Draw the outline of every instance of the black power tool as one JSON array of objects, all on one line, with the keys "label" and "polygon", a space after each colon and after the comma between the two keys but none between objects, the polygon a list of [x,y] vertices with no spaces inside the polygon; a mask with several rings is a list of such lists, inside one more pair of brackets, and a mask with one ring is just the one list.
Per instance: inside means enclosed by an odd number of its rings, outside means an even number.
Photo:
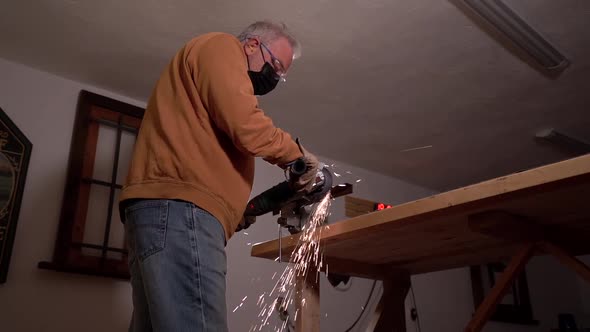
[{"label": "black power tool", "polygon": [[[352,185],[347,183],[338,185],[333,187],[333,177],[327,166],[322,164],[318,169],[312,190],[308,194],[301,193],[297,193],[292,187],[290,183],[295,178],[305,173],[307,166],[303,159],[297,159],[287,170],[289,174],[289,179],[280,183],[256,196],[248,202],[244,215],[247,216],[260,216],[273,211],[273,215],[280,214],[277,221],[279,225],[287,229],[292,234],[300,233],[313,210],[313,204],[321,201],[329,191],[333,199],[334,198],[352,193]],[[335,287],[341,283],[347,284],[351,276],[338,275],[333,273],[328,276],[329,282]],[[279,263],[283,255],[279,252]],[[279,231],[279,242],[281,241],[281,235]],[[282,243],[279,244],[279,248],[282,248]]]},{"label": "black power tool", "polygon": [[282,226],[288,229],[291,234],[299,233],[307,220],[308,215],[311,213],[311,206],[323,199],[328,192],[332,192],[333,198],[347,194],[352,193],[352,185],[345,184],[332,187],[333,179],[332,174],[326,165],[321,164],[318,170],[312,189],[309,193],[297,193],[292,187],[291,182],[295,179],[303,174],[307,171],[307,165],[303,159],[299,159],[287,168],[288,175],[288,179],[263,192],[250,200],[243,215],[248,216],[260,216],[270,212],[274,215],[279,214],[278,223]]}]

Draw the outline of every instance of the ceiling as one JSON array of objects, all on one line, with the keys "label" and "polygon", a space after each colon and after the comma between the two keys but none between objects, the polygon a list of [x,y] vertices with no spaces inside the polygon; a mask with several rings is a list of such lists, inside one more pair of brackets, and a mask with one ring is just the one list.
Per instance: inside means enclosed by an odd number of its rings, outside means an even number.
[{"label": "ceiling", "polygon": [[177,49],[195,35],[211,31],[223,31],[236,34],[254,20],[269,18],[286,22],[303,43],[303,55],[293,66],[287,82],[272,94],[261,98],[261,105],[279,126],[302,138],[309,150],[321,155],[402,179],[436,190],[445,190],[570,157],[568,153],[534,141],[537,130],[552,127],[590,142],[590,135],[590,2],[574,0],[509,0],[505,1],[573,62],[558,78],[550,78],[537,71],[516,53],[505,47],[460,10],[455,2],[441,0],[372,1],[300,0],[296,2],[259,0],[243,1],[187,1],[125,0],[81,1],[21,0],[3,4],[0,14],[0,57],[141,100],[146,100],[160,72]]}]

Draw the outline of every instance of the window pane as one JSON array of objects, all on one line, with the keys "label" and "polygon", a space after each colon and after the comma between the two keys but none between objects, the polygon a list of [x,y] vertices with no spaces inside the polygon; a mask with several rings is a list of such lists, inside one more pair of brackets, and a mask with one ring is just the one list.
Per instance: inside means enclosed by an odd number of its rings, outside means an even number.
[{"label": "window pane", "polygon": [[117,130],[114,128],[100,124],[97,145],[95,161],[93,173],[93,178],[102,181],[111,182],[115,151]]},{"label": "window pane", "polygon": [[135,143],[136,137],[136,133],[131,133],[127,131],[122,131],[121,144],[119,155],[119,160],[117,178],[116,183],[123,185],[126,179],[132,156],[133,148]]},{"label": "window pane", "polygon": [[[110,188],[105,186],[92,184],[89,197],[87,214],[84,231],[83,243],[87,244],[102,245],[106,226],[109,197]],[[101,256],[101,251],[99,250],[88,248],[82,248],[82,253],[86,255],[95,256]]]},{"label": "window pane", "polygon": [[[109,237],[109,247],[123,249],[125,249],[124,238],[124,227],[120,219],[118,205],[118,201],[120,190],[117,189],[115,192],[115,200],[113,205],[111,225]],[[123,254],[119,252],[108,252],[107,258],[120,260],[123,259]]]}]

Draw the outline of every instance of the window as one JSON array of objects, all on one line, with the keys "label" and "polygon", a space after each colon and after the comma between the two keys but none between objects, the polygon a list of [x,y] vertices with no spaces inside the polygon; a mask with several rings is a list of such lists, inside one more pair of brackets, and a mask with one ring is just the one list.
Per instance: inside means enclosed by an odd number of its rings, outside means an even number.
[{"label": "window", "polygon": [[144,113],[144,109],[82,90],[79,100],[71,145],[67,178],[62,205],[59,227],[52,262],[39,262],[39,268],[127,279],[129,275],[125,242],[124,229],[119,217],[118,204],[118,196],[126,177],[136,136]]}]

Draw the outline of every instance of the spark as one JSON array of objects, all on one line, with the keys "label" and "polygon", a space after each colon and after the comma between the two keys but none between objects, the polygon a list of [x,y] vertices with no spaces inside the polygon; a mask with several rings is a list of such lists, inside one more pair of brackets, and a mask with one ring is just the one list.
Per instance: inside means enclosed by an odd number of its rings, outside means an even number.
[{"label": "spark", "polygon": [[407,152],[419,150],[431,148],[433,147],[432,145],[429,145],[420,147],[406,149],[404,150],[399,151],[401,152]]},{"label": "spark", "polygon": [[250,242],[246,244],[249,246],[251,246],[253,244]]},{"label": "spark", "polygon": [[341,175],[339,173],[335,172],[332,173],[337,177],[340,177]]},{"label": "spark", "polygon": [[[319,270],[323,263],[323,253],[320,249],[322,227],[317,228],[322,225],[328,215],[332,197],[329,192],[315,207],[308,220],[305,224],[301,232],[296,246],[292,253],[288,264],[269,293],[269,297],[275,299],[271,302],[263,306],[258,316],[261,318],[260,329],[269,324],[269,320],[274,311],[279,311],[287,315],[285,321],[278,331],[281,332],[288,326],[287,322],[291,320],[291,315],[287,312],[287,308],[294,302],[294,296],[299,294],[295,287],[297,279],[306,279],[310,270],[315,270],[315,273],[319,274]],[[263,298],[266,292],[258,299],[259,307],[264,304]],[[297,319],[298,310],[296,310],[293,322]],[[306,305],[305,299],[302,299],[302,306]],[[274,280],[277,273],[275,273],[272,278]],[[278,261],[278,256],[274,261]]]},{"label": "spark", "polygon": [[250,235],[246,232],[244,232],[244,235],[247,235],[245,236]]},{"label": "spark", "polygon": [[356,182],[357,183],[361,182],[363,180],[361,179],[357,179]]}]

